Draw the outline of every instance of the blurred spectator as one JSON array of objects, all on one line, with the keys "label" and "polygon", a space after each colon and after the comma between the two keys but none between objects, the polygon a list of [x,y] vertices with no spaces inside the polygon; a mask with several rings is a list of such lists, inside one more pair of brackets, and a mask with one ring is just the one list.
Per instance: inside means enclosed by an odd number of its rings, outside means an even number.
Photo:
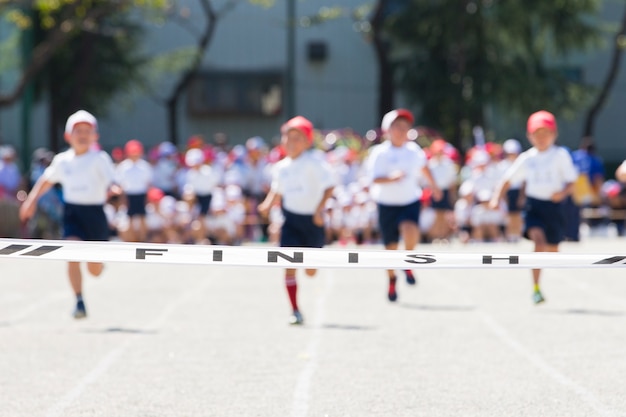
[{"label": "blurred spectator", "polygon": [[15,199],[17,192],[22,181],[22,177],[19,168],[16,163],[16,150],[10,145],[0,146],[0,198],[8,198]]},{"label": "blurred spectator", "polygon": [[[524,199],[523,192],[523,181],[519,180],[512,180],[506,195],[506,207],[507,213],[505,237],[509,242],[516,242],[521,239],[523,224],[522,213]],[[498,176],[500,179],[512,165],[522,151],[521,143],[515,139],[507,139],[504,143],[502,147],[504,154],[504,159],[498,163],[497,167],[498,171]]]},{"label": "blurred spectator", "polygon": [[578,176],[575,182],[572,195],[563,201],[564,209],[566,214],[565,219],[566,224],[565,231],[565,239],[572,241],[580,241],[579,231],[581,220],[581,208],[592,207],[598,207],[601,202],[600,192],[605,176],[605,172],[603,162],[595,153],[595,145],[592,137],[586,137],[582,139],[578,150],[571,153],[574,164],[578,172]]},{"label": "blurred spectator", "polygon": [[153,181],[153,170],[151,165],[143,159],[144,151],[143,144],[139,141],[135,139],[129,141],[125,144],[124,151],[126,158],[116,167],[116,181],[122,191],[125,198],[126,208],[129,219],[129,229],[125,235],[128,241],[142,242],[146,241],[148,230],[146,222],[146,215],[147,193]]},{"label": "blurred spectator", "polygon": [[157,160],[154,169],[153,185],[162,190],[165,194],[178,198],[178,191],[176,181],[176,175],[179,167],[178,158],[178,151],[174,144],[170,142],[162,142],[157,148],[156,154]]}]

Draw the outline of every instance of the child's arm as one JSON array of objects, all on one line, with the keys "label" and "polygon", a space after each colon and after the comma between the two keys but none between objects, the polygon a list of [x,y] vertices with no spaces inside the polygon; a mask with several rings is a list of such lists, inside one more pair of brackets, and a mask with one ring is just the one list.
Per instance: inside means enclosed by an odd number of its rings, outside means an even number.
[{"label": "child's arm", "polygon": [[497,209],[499,206],[503,196],[505,195],[508,190],[510,186],[510,180],[506,180],[500,184],[496,189],[489,203],[489,208],[493,210]]},{"label": "child's arm", "polygon": [[615,175],[618,181],[622,182],[626,182],[626,159],[617,169],[615,173]]},{"label": "child's arm", "polygon": [[265,199],[262,203],[258,205],[257,209],[262,216],[267,217],[271,208],[281,197],[279,193],[272,189],[268,194]]},{"label": "child's arm", "polygon": [[21,206],[19,212],[19,216],[21,221],[25,221],[31,218],[34,214],[36,210],[37,204],[38,199],[50,189],[53,185],[55,184],[46,180],[42,177],[35,183],[35,184],[24,202]]},{"label": "child's arm", "polygon": [[564,189],[558,192],[554,193],[551,197],[551,201],[556,203],[560,202],[566,198],[568,196],[572,194],[574,186],[574,182],[569,182],[571,183],[567,183]]},{"label": "child's arm", "polygon": [[314,223],[318,226],[324,226],[324,221],[323,214],[325,209],[327,200],[332,197],[334,187],[330,187],[325,190],[322,198],[316,209],[315,214],[314,212],[313,219]]},{"label": "child's arm", "polygon": [[433,200],[436,201],[440,201],[442,197],[442,192],[436,184],[436,183],[428,166],[429,165],[425,165],[422,169],[422,172],[424,176],[425,176],[429,183],[432,191]]}]

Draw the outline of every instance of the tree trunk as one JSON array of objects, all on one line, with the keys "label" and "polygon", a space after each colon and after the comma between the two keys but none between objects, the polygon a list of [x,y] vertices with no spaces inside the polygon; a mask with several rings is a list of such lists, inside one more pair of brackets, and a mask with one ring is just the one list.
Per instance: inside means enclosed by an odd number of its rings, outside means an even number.
[{"label": "tree trunk", "polygon": [[[210,0],[201,0],[201,4],[205,13],[206,23],[204,30],[199,40],[195,57],[190,67],[181,77],[178,81],[169,97],[166,99],[168,123],[168,130],[170,137],[170,141],[175,144],[179,144],[178,129],[178,106],[181,97],[201,66],[203,58],[213,36],[218,18],[217,14],[213,9]],[[234,5],[233,1],[229,5]]]},{"label": "tree trunk", "polygon": [[393,72],[391,64],[389,60],[389,44],[382,38],[382,33],[384,21],[384,10],[389,0],[379,0],[374,14],[370,22],[373,35],[373,41],[379,70],[378,79],[378,112],[379,120],[389,111],[394,108],[394,91]]},{"label": "tree trunk", "polygon": [[595,123],[598,115],[602,109],[611,91],[618,74],[621,60],[625,48],[623,39],[626,35],[626,9],[625,7],[620,29],[614,38],[613,51],[608,73],[605,79],[601,89],[595,101],[592,105],[587,114],[584,126],[583,137],[592,137],[594,133]]}]

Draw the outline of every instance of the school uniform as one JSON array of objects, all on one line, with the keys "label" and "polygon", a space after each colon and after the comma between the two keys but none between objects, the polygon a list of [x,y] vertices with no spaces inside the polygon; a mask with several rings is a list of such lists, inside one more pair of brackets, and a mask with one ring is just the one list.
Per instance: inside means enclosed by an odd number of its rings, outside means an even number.
[{"label": "school uniform", "polygon": [[84,154],[76,155],[74,150],[70,149],[55,156],[52,162],[42,175],[45,180],[51,183],[58,183],[62,186],[64,206],[64,238],[71,237],[77,237],[83,240],[106,241],[109,237],[109,231],[107,219],[104,210],[109,186],[114,182],[114,165],[108,154],[103,151],[90,151]]},{"label": "school uniform", "polygon": [[[516,182],[511,182],[509,188],[506,193],[507,213],[519,213],[524,209],[520,203],[521,190],[524,183],[523,179],[518,179],[514,181]],[[498,177],[501,178],[508,170],[512,166],[514,162],[509,159],[504,159],[497,164]]]},{"label": "school uniform", "polygon": [[437,186],[442,192],[442,198],[438,201],[433,199],[431,202],[431,207],[436,210],[452,210],[452,203],[450,200],[450,190],[457,182],[457,170],[456,165],[452,159],[444,155],[440,158],[434,157],[428,161],[428,166],[431,172],[434,181]]},{"label": "school uniform", "polygon": [[524,211],[525,217],[524,235],[528,238],[528,230],[534,227],[539,227],[544,231],[548,243],[554,245],[558,244],[563,240],[564,232],[564,215],[561,203],[552,202],[551,197],[554,193],[562,191],[568,183],[573,183],[577,176],[577,171],[568,152],[562,148],[554,145],[541,153],[535,148],[531,148],[520,155],[504,176],[504,180],[511,182],[524,181],[527,199]]},{"label": "school uniform", "polygon": [[281,230],[280,246],[287,247],[313,247],[320,248],[324,246],[325,240],[324,227],[316,225],[313,221],[313,217],[327,189],[335,186],[335,181],[329,166],[322,160],[315,156],[312,150],[307,150],[295,159],[288,157],[278,162],[274,168],[271,189],[282,196],[282,211],[284,219]]},{"label": "school uniform", "polygon": [[203,165],[196,169],[190,169],[186,172],[184,189],[193,192],[197,200],[201,215],[207,215],[209,212],[211,204],[212,194],[217,185],[219,180],[211,166],[207,165]]},{"label": "school uniform", "polygon": [[130,159],[126,159],[119,164],[116,169],[116,181],[125,193],[127,200],[127,214],[131,217],[137,215],[146,216],[147,192],[153,180],[153,170],[151,165],[146,161],[142,159],[135,161]]},{"label": "school uniform", "polygon": [[406,221],[413,222],[418,225],[421,207],[420,199],[422,195],[422,190],[419,184],[423,169],[427,163],[426,155],[419,146],[413,143],[408,143],[400,147],[393,146],[387,141],[375,147],[372,151],[368,159],[369,174],[372,181],[378,178],[388,177],[394,171],[402,171],[406,175],[400,180],[388,183],[372,183],[370,189],[371,196],[377,204],[380,230],[385,245],[400,242],[399,223]]}]

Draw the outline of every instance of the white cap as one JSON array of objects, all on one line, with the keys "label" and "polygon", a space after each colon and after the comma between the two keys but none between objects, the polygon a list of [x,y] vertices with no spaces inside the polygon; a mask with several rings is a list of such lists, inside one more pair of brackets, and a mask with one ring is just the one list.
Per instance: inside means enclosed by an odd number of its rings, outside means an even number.
[{"label": "white cap", "polygon": [[242,190],[239,186],[234,184],[230,184],[225,187],[225,194],[227,199],[230,200],[236,200],[242,197]]},{"label": "white cap", "polygon": [[92,114],[84,110],[79,110],[73,114],[69,116],[69,117],[66,123],[65,130],[66,133],[72,133],[76,125],[80,123],[87,123],[93,126],[97,130],[98,127],[97,120]]},{"label": "white cap", "polygon": [[201,164],[205,162],[205,157],[203,151],[199,149],[195,148],[188,150],[186,154],[185,155],[185,162],[187,166],[195,166]]},{"label": "white cap", "polygon": [[503,151],[508,154],[519,154],[522,150],[520,142],[515,139],[507,139],[503,144]]},{"label": "white cap", "polygon": [[471,162],[472,166],[476,167],[477,166],[484,165],[490,162],[491,158],[488,152],[484,150],[480,149],[476,149],[478,150],[475,150],[471,157]]}]

